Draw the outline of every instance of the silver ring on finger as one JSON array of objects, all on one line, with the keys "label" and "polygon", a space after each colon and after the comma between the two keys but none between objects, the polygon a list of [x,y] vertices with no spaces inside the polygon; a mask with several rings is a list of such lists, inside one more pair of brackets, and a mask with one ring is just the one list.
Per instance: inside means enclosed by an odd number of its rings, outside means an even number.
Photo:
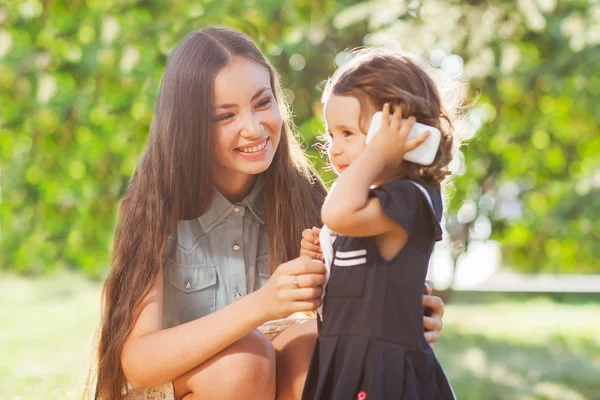
[{"label": "silver ring on finger", "polygon": [[299,288],[298,279],[297,281],[297,276],[293,276],[293,280],[292,281],[293,285],[297,288]]}]

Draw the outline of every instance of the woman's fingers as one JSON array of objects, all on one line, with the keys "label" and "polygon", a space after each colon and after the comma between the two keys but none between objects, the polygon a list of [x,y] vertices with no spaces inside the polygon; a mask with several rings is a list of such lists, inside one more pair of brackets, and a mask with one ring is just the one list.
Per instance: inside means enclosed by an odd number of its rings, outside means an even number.
[{"label": "woman's fingers", "polygon": [[281,289],[296,289],[311,288],[320,287],[325,284],[326,279],[325,274],[301,274],[299,275],[283,275],[279,277],[278,286]]},{"label": "woman's fingers", "polygon": [[299,288],[293,289],[289,291],[290,298],[294,301],[300,301],[311,300],[316,298],[320,298],[324,290],[320,287],[311,287],[309,288]]},{"label": "woman's fingers", "polygon": [[298,287],[302,288],[311,287],[318,287],[322,286],[325,282],[326,278],[324,274],[305,274],[301,275],[297,275],[296,278],[298,285]]},{"label": "woman's fingers", "polygon": [[313,273],[318,274],[324,274],[326,271],[325,265],[321,262],[310,258],[305,256],[301,256],[296,259],[286,263],[286,267],[284,271],[286,274],[293,275],[309,274]]},{"label": "woman's fingers", "polygon": [[441,319],[444,313],[444,304],[441,298],[436,296],[424,295],[423,298],[423,305],[432,309],[432,317],[438,317]]},{"label": "woman's fingers", "polygon": [[440,331],[434,330],[430,331],[424,333],[426,341],[430,344],[430,346],[433,348],[436,342],[439,340],[440,336]]},{"label": "woman's fingers", "polygon": [[424,320],[424,328],[428,330],[429,331],[436,331],[440,332],[442,330],[443,324],[442,319],[439,317],[426,317],[425,315]]},{"label": "woman's fingers", "polygon": [[319,297],[311,300],[299,301],[293,303],[293,312],[312,311],[316,310],[317,308],[321,306],[323,300]]},{"label": "woman's fingers", "polygon": [[432,295],[433,289],[433,284],[431,281],[427,280],[426,279],[424,286],[424,294],[427,295]]}]

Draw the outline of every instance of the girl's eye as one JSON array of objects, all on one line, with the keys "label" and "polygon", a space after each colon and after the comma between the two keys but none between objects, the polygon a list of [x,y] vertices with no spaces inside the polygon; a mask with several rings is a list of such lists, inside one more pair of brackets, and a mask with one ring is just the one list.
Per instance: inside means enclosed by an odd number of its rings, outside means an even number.
[{"label": "girl's eye", "polygon": [[258,108],[262,108],[267,106],[272,103],[272,99],[269,97],[260,101],[257,105]]},{"label": "girl's eye", "polygon": [[215,121],[219,122],[232,118],[234,115],[231,113],[230,113],[216,117]]},{"label": "girl's eye", "polygon": [[343,131],[344,138],[345,136],[346,138],[352,136],[353,134],[352,132],[348,131]]}]

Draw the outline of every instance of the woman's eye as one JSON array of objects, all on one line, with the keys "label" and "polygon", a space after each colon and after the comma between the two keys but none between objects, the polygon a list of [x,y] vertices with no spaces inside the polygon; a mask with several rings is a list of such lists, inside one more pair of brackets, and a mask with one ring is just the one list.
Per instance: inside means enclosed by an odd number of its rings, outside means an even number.
[{"label": "woman's eye", "polygon": [[343,131],[344,138],[345,137],[349,137],[353,135],[353,133],[349,131]]},{"label": "woman's eye", "polygon": [[272,101],[273,100],[269,97],[262,100],[256,106],[260,108],[268,106]]},{"label": "woman's eye", "polygon": [[216,121],[219,122],[229,119],[233,117],[233,114],[229,113],[227,114],[216,117]]}]

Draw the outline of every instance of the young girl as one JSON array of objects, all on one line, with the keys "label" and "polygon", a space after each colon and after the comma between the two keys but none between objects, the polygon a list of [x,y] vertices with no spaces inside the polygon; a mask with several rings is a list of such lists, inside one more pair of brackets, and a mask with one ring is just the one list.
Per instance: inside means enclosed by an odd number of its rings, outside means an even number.
[{"label": "young girl", "polygon": [[[353,59],[336,72],[327,84],[323,97],[324,111],[330,141],[329,158],[340,177],[328,196],[322,209],[322,221],[335,235],[329,281],[325,289],[323,316],[303,395],[304,400],[369,399],[453,399],[454,395],[441,367],[424,337],[422,289],[434,243],[441,239],[442,202],[440,185],[447,175],[453,145],[452,126],[433,81],[422,69],[405,57],[382,49],[355,51]],[[415,121],[439,128],[442,134],[441,142],[433,163],[426,167],[402,160],[403,154],[415,148],[426,139],[427,133],[407,141],[408,135]],[[366,135],[372,115],[383,109],[381,128],[367,146]],[[303,254],[314,254],[315,248],[303,239]]]}]

